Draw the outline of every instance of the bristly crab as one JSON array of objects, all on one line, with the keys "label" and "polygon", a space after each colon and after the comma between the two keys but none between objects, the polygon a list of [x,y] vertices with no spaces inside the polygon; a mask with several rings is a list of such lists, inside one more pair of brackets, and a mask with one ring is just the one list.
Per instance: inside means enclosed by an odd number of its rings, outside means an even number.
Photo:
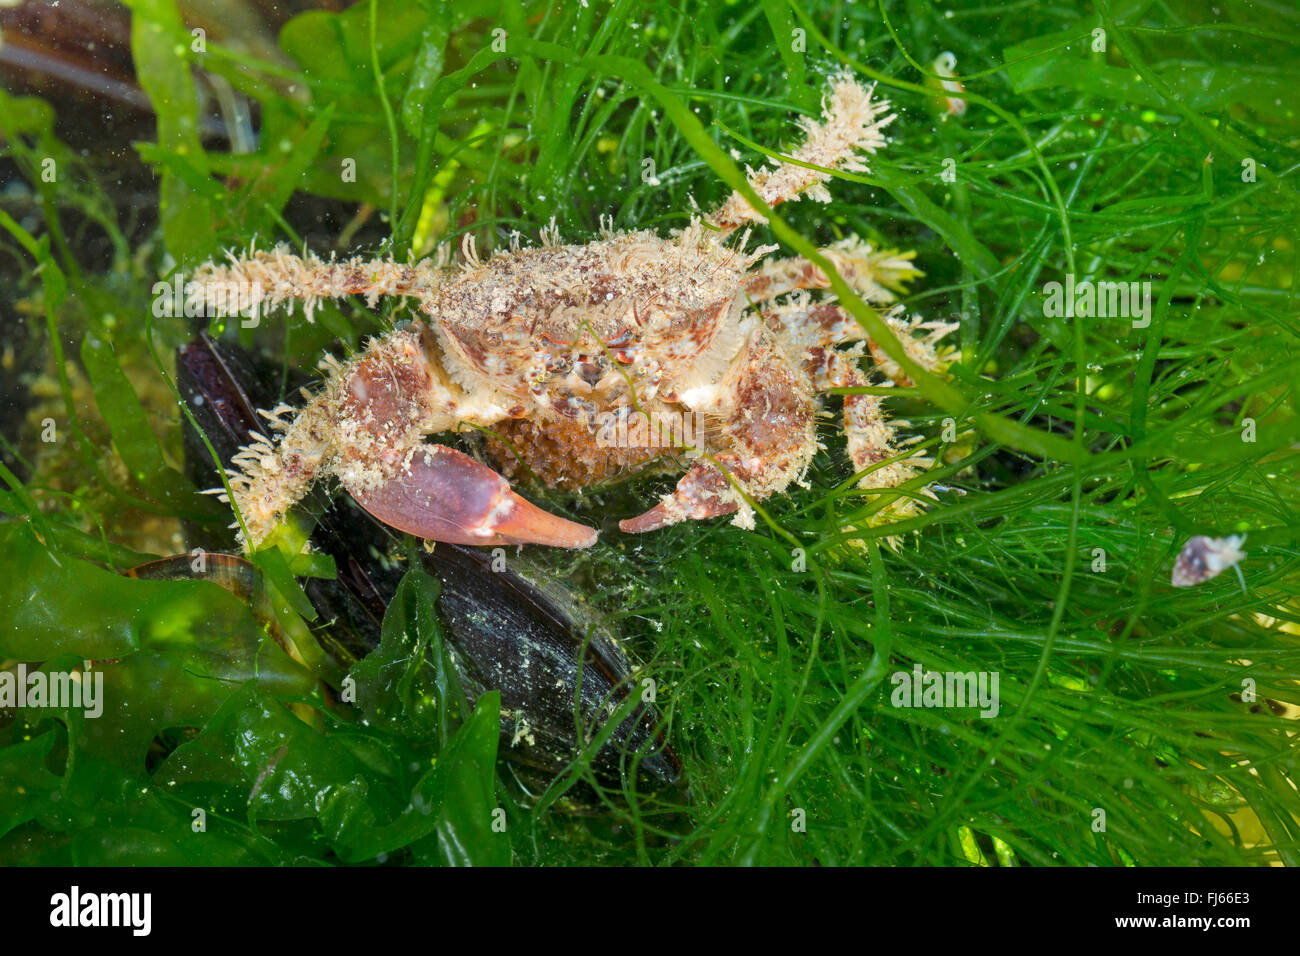
[{"label": "bristly crab", "polygon": [[[584,548],[596,542],[595,530],[544,512],[514,493],[503,476],[458,450],[425,442],[426,436],[475,425],[492,435],[487,449],[511,477],[525,469],[550,487],[586,488],[647,467],[671,467],[685,450],[695,459],[674,490],[642,515],[619,522],[624,532],[645,532],[681,521],[736,513],[735,524],[753,527],[751,500],[762,500],[800,480],[816,451],[817,393],[870,384],[859,365],[864,343],[839,351],[839,344],[863,339],[885,380],[908,382],[834,298],[814,299],[807,290],[828,288],[827,275],[805,258],[764,260],[776,246],[747,249],[748,229],[734,242],[726,241],[743,225],[766,221],[735,192],[717,210],[665,239],[649,231],[602,231],[602,238],[583,245],[560,245],[553,223],[536,248],[511,247],[481,261],[467,236],[460,265],[385,260],[329,262],[276,249],[203,266],[194,285],[208,310],[249,313],[302,299],[308,320],[320,300],[361,294],[372,307],[381,296],[413,297],[424,318],[377,338],[347,364],[333,364],[324,386],[299,413],[283,406],[266,415],[277,434],[244,449],[230,483],[254,548],[318,479],[332,473],[366,510],[389,525],[430,540],[483,545],[535,543]],[[803,119],[804,141],[787,161],[748,174],[751,185],[770,206],[805,195],[826,203],[830,170],[865,171],[863,157],[883,146],[889,106],[846,75],[833,80],[819,121]],[[864,487],[892,488],[918,475],[930,461],[898,439],[876,395],[845,394],[843,415],[848,451]],[[918,274],[906,255],[851,239],[823,250],[845,280],[875,305],[894,302],[889,289]],[[949,324],[908,320],[897,306],[884,315],[913,358],[928,370],[942,369]],[[653,433],[615,445],[598,439],[602,422],[638,416],[649,422],[691,419],[696,443],[669,449]]]}]

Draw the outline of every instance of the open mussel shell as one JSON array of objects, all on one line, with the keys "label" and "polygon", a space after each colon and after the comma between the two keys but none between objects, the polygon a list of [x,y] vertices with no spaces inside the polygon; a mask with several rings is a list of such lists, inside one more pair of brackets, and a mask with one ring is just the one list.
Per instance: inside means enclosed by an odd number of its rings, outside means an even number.
[{"label": "open mussel shell", "polygon": [[[627,697],[642,692],[632,664],[616,637],[587,614],[571,590],[513,554],[505,567],[494,553],[443,543],[419,555],[425,571],[443,584],[437,603],[444,637],[470,704],[487,690],[502,692],[501,754],[514,765],[525,788],[538,787],[569,766],[617,709],[626,715],[590,759],[592,771],[602,783],[617,788],[634,768],[637,787],[656,790],[682,786],[680,763],[658,729],[659,716],[652,704],[640,703],[628,714]],[[317,551],[334,557],[337,579],[307,579],[303,587],[327,626],[316,634],[327,651],[346,668],[379,645],[382,617],[404,574],[403,563],[393,558],[393,537],[342,493],[330,501],[317,497],[322,513],[310,541]],[[182,396],[224,464],[260,425],[255,409],[277,406],[283,369],[255,359],[239,347],[201,335],[178,352],[178,382]],[[221,483],[210,452],[192,428],[187,428],[185,447],[187,473],[200,488]],[[207,527],[193,531],[208,541],[218,532]]]},{"label": "open mussel shell", "polygon": [[123,572],[125,576],[147,580],[208,580],[221,586],[249,605],[259,603],[265,598],[259,573],[254,565],[245,558],[230,554],[197,550],[192,553],[165,557],[138,565]]}]

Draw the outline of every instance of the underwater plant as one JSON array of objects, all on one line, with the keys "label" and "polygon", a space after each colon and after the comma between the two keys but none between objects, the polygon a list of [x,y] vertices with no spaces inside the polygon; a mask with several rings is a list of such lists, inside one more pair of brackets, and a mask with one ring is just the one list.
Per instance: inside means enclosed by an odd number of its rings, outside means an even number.
[{"label": "underwater plant", "polygon": [[[173,0],[61,1],[58,11],[0,7],[0,181],[0,451],[0,862],[104,864],[406,863],[569,864],[1255,865],[1300,862],[1295,723],[1300,698],[1296,251],[1296,12],[1278,7],[1098,0],[1094,7],[801,3],[456,3],[366,0],[340,11],[233,4],[199,22]],[[317,484],[239,564],[230,507],[202,492],[224,464],[221,416],[201,422],[177,351],[204,339],[247,357],[257,410],[297,404],[323,353],[342,365],[419,316],[399,299],[321,301],[311,323],[273,313],[214,316],[186,291],[205,263],[284,242],[295,256],[413,263],[468,247],[485,259],[551,224],[574,245],[601,240],[602,229],[679,231],[735,193],[760,214],[750,240],[815,265],[844,318],[896,363],[907,356],[899,331],[824,250],[850,238],[915,255],[888,290],[907,312],[952,328],[942,372],[833,386],[802,479],[748,500],[754,530],[690,520],[632,537],[615,524],[673,488],[678,474],[528,491],[541,508],[602,531],[591,548],[481,551],[461,587],[429,571],[423,543],[364,517],[330,484]],[[563,758],[519,772],[514,708],[455,661],[454,629],[478,626],[468,583],[492,589],[512,576],[564,582],[578,630]],[[843,75],[889,99],[898,115],[868,170],[823,169],[833,201],[763,208],[742,166],[786,169],[801,141],[790,115],[817,122],[831,78]],[[925,459],[925,473],[892,483],[849,455],[835,415],[866,397],[922,439],[899,453]],[[578,704],[595,630],[628,651],[614,718],[594,721]],[[514,440],[488,422],[482,432],[436,436],[469,458]],[[382,575],[384,599],[356,598]]]}]

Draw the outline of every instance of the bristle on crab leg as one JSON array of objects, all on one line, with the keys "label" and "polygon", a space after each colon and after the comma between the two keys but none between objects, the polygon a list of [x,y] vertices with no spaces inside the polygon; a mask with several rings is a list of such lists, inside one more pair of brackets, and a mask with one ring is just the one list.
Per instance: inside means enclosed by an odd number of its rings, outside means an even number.
[{"label": "bristle on crab leg", "polygon": [[429,540],[468,545],[536,544],[583,549],[595,543],[598,531],[541,510],[513,492],[504,477],[465,454],[443,446],[431,446],[413,453],[408,470],[393,480],[371,487],[345,483],[349,491],[362,507],[385,524]]}]

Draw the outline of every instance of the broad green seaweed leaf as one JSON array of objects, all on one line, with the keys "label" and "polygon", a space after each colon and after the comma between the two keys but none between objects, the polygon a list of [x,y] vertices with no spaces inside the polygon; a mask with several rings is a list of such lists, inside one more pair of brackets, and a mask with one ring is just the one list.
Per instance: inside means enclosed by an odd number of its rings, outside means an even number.
[{"label": "broad green seaweed leaf", "polygon": [[[220,220],[221,203],[193,177],[207,177],[207,159],[198,134],[198,102],[186,52],[192,39],[181,20],[174,0],[127,0],[132,10],[132,52],[139,81],[149,97],[158,118],[157,142],[176,162],[163,162],[160,201],[163,230],[169,251],[179,261],[196,260],[213,252],[214,223]],[[187,176],[182,170],[182,165],[193,173]]]},{"label": "broad green seaweed leaf", "polygon": [[0,524],[0,543],[11,571],[0,579],[0,655],[18,660],[38,661],[66,653],[87,659],[119,658],[143,647],[188,640],[197,625],[216,636],[258,629],[245,606],[217,585],[200,581],[161,582],[126,578],[83,560],[56,553],[40,541],[28,521],[16,521]]},{"label": "broad green seaweed leaf", "polygon": [[[369,40],[369,7],[361,2],[340,13],[313,11],[297,16],[281,31],[280,44],[285,53],[311,68],[306,74],[320,110],[327,102],[336,115],[330,134],[305,183],[311,190],[328,195],[383,204],[393,188],[392,150],[382,111],[374,110],[376,85]],[[383,16],[378,19],[375,53],[386,85],[388,74],[409,72],[413,56],[416,73],[423,83],[436,74],[437,32],[429,22],[421,4],[409,0],[385,2]],[[434,30],[426,38],[425,29]]]},{"label": "broad green seaweed leaf", "polygon": [[388,728],[409,738],[439,738],[440,728],[446,729],[439,716],[449,709],[437,683],[438,675],[432,664],[441,652],[435,601],[440,589],[439,581],[420,571],[413,570],[404,576],[384,617],[379,646],[353,668],[351,676],[355,684],[355,702],[372,724]]},{"label": "broad green seaweed leaf", "polygon": [[455,733],[437,758],[435,787],[431,794],[436,816],[435,832],[413,846],[416,861],[424,863],[460,866],[496,866],[509,864],[512,858],[511,843],[506,833],[504,812],[496,798],[497,779],[495,767],[500,730],[500,692],[492,691],[479,696],[469,718]]},{"label": "broad green seaweed leaf", "polygon": [[458,865],[498,865],[510,862],[510,841],[494,824],[494,815],[500,813],[495,798],[495,763],[500,724],[500,695],[496,691],[481,696],[472,715],[453,735],[412,789],[409,802],[394,819],[385,822],[375,818],[372,802],[366,802],[363,788],[347,788],[332,797],[320,819],[340,857],[346,861],[370,860],[410,844],[419,862]]},{"label": "broad green seaweed leaf", "polygon": [[0,778],[4,781],[0,789],[0,836],[7,834],[17,826],[45,814],[60,795],[61,779],[47,768],[46,763],[56,742],[57,732],[52,728],[46,732],[28,740],[10,743],[0,751]]},{"label": "broad green seaweed leaf", "polygon": [[445,0],[425,4],[426,15],[419,47],[416,52],[407,87],[402,100],[401,113],[403,128],[413,139],[418,139],[426,128],[425,117],[426,96],[444,70],[446,45],[450,37],[450,18]]},{"label": "broad green seaweed leaf", "polygon": [[[1106,52],[1103,37],[1093,32],[1100,29],[1100,20],[1080,23],[1080,30],[1042,36],[1007,48],[1003,54],[1006,71],[1017,93],[1059,87],[1099,96],[1110,101],[1157,107],[1164,105],[1164,97],[1132,69],[1110,64],[1092,54]],[[1259,75],[1250,69],[1251,63],[1234,50],[1225,62],[1221,52],[1214,62],[1175,64],[1161,72],[1161,79],[1178,99],[1197,111],[1217,111],[1239,104],[1271,113],[1300,79],[1300,64],[1282,62],[1276,73]]]},{"label": "broad green seaweed leaf", "polygon": [[151,498],[178,511],[197,511],[215,516],[220,510],[211,503],[205,505],[190,481],[165,462],[161,448],[132,386],[116,360],[111,343],[89,336],[82,342],[81,357],[91,380],[100,414],[110,427],[115,447],[132,477]]}]

